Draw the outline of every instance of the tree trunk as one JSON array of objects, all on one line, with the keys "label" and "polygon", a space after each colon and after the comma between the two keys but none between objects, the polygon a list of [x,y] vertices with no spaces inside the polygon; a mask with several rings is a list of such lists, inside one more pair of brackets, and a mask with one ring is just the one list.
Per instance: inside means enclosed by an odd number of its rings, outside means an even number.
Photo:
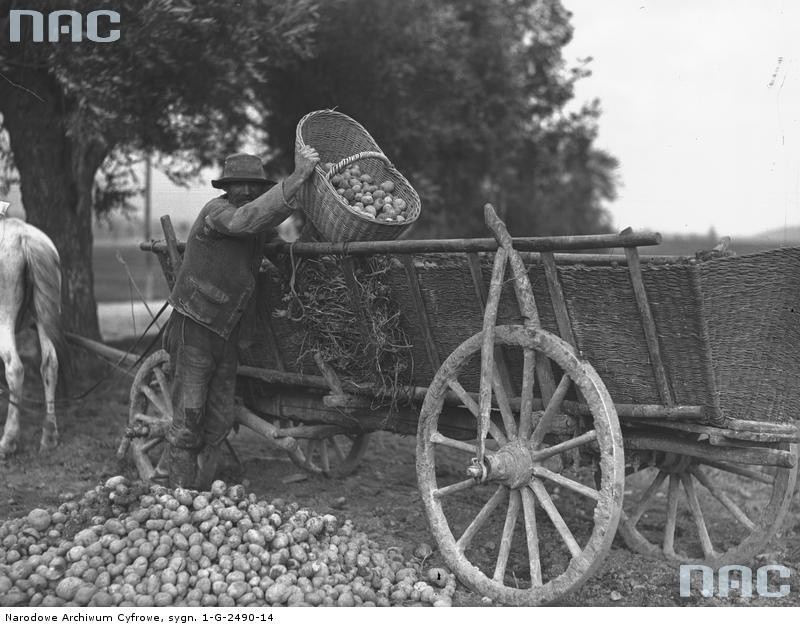
[{"label": "tree trunk", "polygon": [[7,82],[0,90],[0,111],[3,115],[3,124],[8,132],[15,165],[19,173],[22,198],[29,223],[39,228],[51,238],[59,251],[62,267],[62,318],[66,330],[91,338],[100,338],[94,291],[92,259],[92,192],[94,176],[106,153],[97,147],[88,148],[81,138],[69,136],[70,106],[64,100],[60,90],[50,77],[35,71],[21,71],[15,78],[15,82],[25,86],[26,90],[10,87]]}]

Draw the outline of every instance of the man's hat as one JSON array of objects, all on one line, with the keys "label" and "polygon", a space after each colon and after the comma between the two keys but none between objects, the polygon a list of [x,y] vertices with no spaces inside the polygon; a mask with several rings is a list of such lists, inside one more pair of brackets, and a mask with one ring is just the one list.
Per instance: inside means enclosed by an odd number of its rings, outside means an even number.
[{"label": "man's hat", "polygon": [[261,160],[258,156],[242,153],[239,153],[228,156],[225,160],[222,176],[220,179],[210,181],[214,188],[222,188],[227,184],[241,182],[250,182],[261,183],[267,186],[275,185],[276,183],[266,177]]}]

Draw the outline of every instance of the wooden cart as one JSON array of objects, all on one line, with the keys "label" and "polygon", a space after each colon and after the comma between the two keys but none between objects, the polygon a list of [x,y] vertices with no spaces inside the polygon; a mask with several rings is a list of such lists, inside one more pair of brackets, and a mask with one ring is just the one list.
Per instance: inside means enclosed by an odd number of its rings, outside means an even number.
[{"label": "wooden cart", "polygon": [[[357,271],[366,258],[387,258],[386,284],[409,341],[415,369],[400,398],[369,382],[350,381],[317,355],[311,364],[298,358],[304,330],[282,314],[284,284],[267,272],[258,337],[239,370],[243,398],[235,418],[308,471],[340,476],[354,471],[366,448],[370,432],[384,430],[417,435],[417,476],[429,524],[443,558],[464,585],[505,604],[531,605],[553,602],[585,581],[605,559],[618,528],[631,549],[677,563],[744,564],[765,547],[780,527],[796,484],[800,361],[796,356],[800,330],[800,248],[713,259],[639,255],[637,247],[659,243],[657,233],[512,239],[488,204],[485,219],[494,239],[275,244],[269,252],[290,253],[293,262],[333,255],[349,291],[351,311],[362,317]],[[171,418],[169,357],[160,350],[148,357],[135,376],[126,442],[142,478],[150,477]],[[183,251],[166,219],[165,240],[141,245],[158,256],[170,286]],[[625,254],[604,252],[619,247]]]}]

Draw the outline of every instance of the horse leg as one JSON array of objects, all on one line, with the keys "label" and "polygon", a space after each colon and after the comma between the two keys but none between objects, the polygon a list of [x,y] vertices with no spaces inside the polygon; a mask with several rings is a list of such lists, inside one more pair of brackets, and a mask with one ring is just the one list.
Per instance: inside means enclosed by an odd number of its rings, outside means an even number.
[{"label": "horse leg", "polygon": [[19,431],[19,409],[17,405],[22,397],[24,380],[24,368],[17,351],[13,328],[5,325],[0,325],[0,355],[5,367],[5,375],[9,390],[9,406],[2,438],[0,440],[0,459],[14,453],[16,449],[16,443]]},{"label": "horse leg", "polygon": [[40,451],[45,451],[56,447],[58,443],[58,431],[55,410],[55,397],[58,378],[58,359],[54,345],[41,326],[37,324],[37,328],[41,350],[41,359],[40,372],[45,393],[46,407],[46,413],[40,445]]}]

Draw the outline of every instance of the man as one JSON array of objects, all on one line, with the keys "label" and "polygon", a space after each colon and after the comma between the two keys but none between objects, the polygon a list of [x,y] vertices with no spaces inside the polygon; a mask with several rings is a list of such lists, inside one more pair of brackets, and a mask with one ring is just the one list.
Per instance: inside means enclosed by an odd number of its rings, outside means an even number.
[{"label": "man", "polygon": [[265,241],[278,225],[297,209],[293,198],[320,159],[314,148],[306,147],[295,153],[295,171],[280,184],[268,180],[258,157],[246,154],[233,154],[226,159],[222,177],[211,184],[227,193],[210,201],[201,211],[188,236],[182,265],[169,298],[173,311],[165,333],[164,344],[172,359],[174,378],[172,394],[173,422],[167,437],[168,446],[158,465],[154,479],[171,485],[207,489],[214,478],[222,444],[233,425],[234,398],[239,344],[246,344],[252,331],[246,321],[253,319],[255,299],[251,299]]}]

